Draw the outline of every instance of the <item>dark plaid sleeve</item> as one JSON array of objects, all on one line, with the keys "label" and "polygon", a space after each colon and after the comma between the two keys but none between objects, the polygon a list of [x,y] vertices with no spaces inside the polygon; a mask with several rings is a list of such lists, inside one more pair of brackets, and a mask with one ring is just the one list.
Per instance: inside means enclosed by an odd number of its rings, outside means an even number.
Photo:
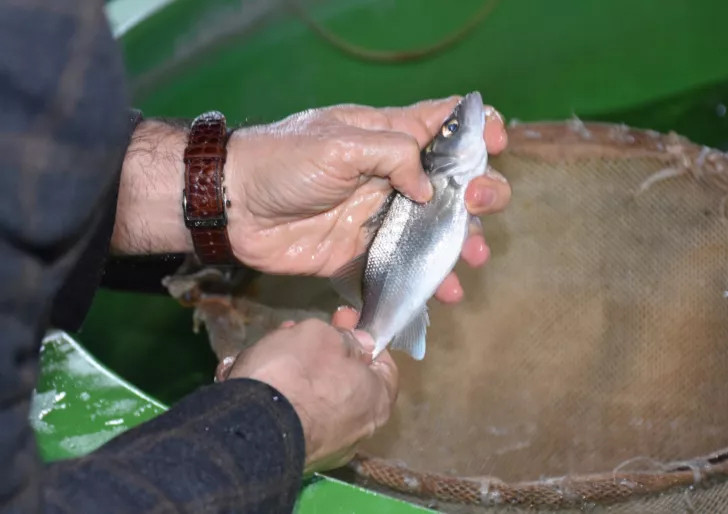
[{"label": "dark plaid sleeve", "polygon": [[69,512],[78,513],[153,512],[290,512],[300,481],[305,447],[300,423],[291,405],[271,388],[258,382],[237,380],[205,388],[188,397],[159,418],[135,428],[85,458],[48,465],[41,464],[28,418],[30,397],[37,377],[39,343],[47,326],[59,319],[78,320],[84,313],[99,277],[112,227],[118,177],[130,129],[122,61],[106,21],[101,0],[0,0],[0,284],[0,513]]},{"label": "dark plaid sleeve", "polygon": [[45,489],[47,512],[60,514],[91,513],[111,514],[156,512],[213,513],[250,513],[271,514],[292,512],[300,482],[304,456],[301,427],[294,410],[285,398],[273,388],[252,380],[236,379],[208,386],[183,400],[168,412],[138,428],[122,434],[88,457],[54,464],[47,477],[48,483]]}]

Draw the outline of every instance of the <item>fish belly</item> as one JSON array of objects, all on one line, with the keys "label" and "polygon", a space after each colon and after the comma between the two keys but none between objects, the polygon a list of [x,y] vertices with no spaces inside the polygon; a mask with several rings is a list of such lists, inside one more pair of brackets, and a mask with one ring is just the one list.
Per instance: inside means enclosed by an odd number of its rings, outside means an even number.
[{"label": "fish belly", "polygon": [[[373,242],[365,273],[364,302],[360,327],[372,335],[376,343],[376,353],[384,348],[415,318],[423,313],[427,302],[431,298],[442,281],[457,263],[467,232],[469,216],[465,207],[463,189],[450,187],[443,191],[436,191],[435,198],[426,204],[410,204],[407,212],[400,212],[386,218],[379,233],[384,235]],[[400,207],[393,203],[392,210]],[[395,239],[391,234],[399,234]]]}]

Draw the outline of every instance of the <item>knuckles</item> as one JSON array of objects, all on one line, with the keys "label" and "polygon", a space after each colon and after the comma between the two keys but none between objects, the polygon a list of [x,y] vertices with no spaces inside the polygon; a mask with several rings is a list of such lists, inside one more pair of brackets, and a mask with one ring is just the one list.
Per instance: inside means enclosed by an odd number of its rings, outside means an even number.
[{"label": "knuckles", "polygon": [[326,162],[337,163],[343,163],[349,165],[354,164],[362,158],[364,153],[364,149],[362,143],[351,137],[337,137],[333,136],[324,138],[321,142],[321,151]]}]

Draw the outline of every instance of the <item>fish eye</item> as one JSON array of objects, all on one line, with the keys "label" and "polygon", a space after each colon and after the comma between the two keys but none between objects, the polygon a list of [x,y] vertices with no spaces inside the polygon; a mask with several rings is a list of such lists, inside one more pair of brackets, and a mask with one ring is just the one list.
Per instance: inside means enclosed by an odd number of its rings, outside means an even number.
[{"label": "fish eye", "polygon": [[459,127],[458,119],[452,119],[445,123],[442,127],[442,135],[447,138],[452,136],[455,132],[456,133]]}]

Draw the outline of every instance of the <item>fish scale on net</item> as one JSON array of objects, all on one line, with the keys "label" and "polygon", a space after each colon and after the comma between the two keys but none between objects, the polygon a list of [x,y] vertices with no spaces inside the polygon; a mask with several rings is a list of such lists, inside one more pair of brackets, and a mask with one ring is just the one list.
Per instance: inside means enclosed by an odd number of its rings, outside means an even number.
[{"label": "fish scale on net", "polygon": [[463,97],[443,123],[439,131],[421,154],[422,165],[433,186],[433,198],[425,203],[416,203],[395,190],[367,224],[373,235],[366,251],[341,268],[332,278],[333,287],[362,314],[357,328],[368,332],[375,341],[374,359],[390,344],[392,349],[406,352],[419,361],[424,357],[426,333],[429,322],[427,304],[439,285],[455,266],[468,233],[469,224],[473,219],[466,209],[465,191],[470,180],[485,173],[487,166],[487,150],[483,136],[485,113],[480,92],[472,92]]}]

